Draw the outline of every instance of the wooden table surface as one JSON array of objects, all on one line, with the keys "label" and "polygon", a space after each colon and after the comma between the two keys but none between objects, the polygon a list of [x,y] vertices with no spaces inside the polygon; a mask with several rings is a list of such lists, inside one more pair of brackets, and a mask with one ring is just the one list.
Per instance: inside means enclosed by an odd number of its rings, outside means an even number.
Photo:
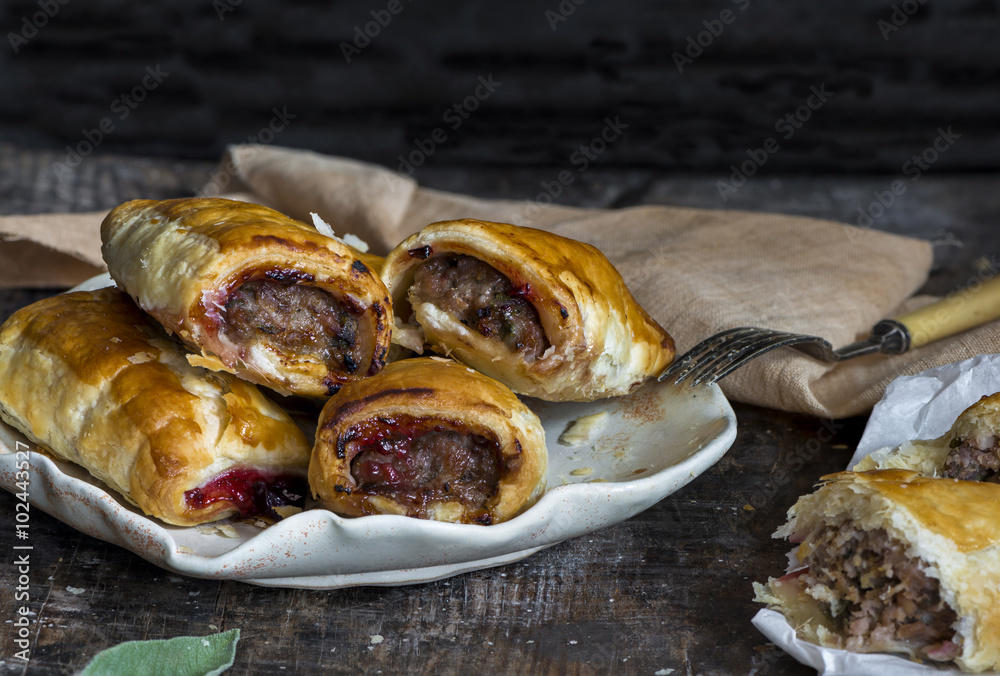
[{"label": "wooden table surface", "polygon": [[[243,631],[232,673],[323,673],[762,674],[812,673],[773,646],[749,622],[757,610],[750,583],[784,570],[786,545],[769,536],[784,520],[785,510],[823,474],[844,468],[864,428],[865,418],[831,421],[734,404],[740,430],[734,446],[720,462],[683,489],[628,521],[546,549],[519,562],[417,586],[316,591],[275,589],[183,577],[165,572],[127,551],[82,534],[39,511],[31,513],[30,607],[34,611],[29,664],[13,658],[16,573],[13,561],[15,498],[0,491],[0,587],[0,667],[3,673],[62,674],[78,670],[98,651],[128,640],[200,635],[237,628]],[[778,211],[855,222],[858,207],[868,203],[896,177],[790,176],[755,179],[724,205],[711,175],[662,176],[650,171],[592,171],[561,198],[563,202],[591,207],[657,203]],[[57,154],[0,145],[0,213],[101,210],[135,197],[163,198],[193,194],[213,168],[203,163],[118,157],[90,157],[67,182],[54,181],[49,168]],[[992,175],[936,176],[928,174],[874,226],[936,242],[936,265],[926,291],[943,294],[1000,251],[1000,230],[993,219],[1000,205],[1000,178]],[[532,197],[551,170],[429,169],[415,176],[426,185],[491,197]],[[0,290],[0,320],[24,304],[51,294],[54,290]],[[804,469],[790,477],[783,470],[793,462]]]}]

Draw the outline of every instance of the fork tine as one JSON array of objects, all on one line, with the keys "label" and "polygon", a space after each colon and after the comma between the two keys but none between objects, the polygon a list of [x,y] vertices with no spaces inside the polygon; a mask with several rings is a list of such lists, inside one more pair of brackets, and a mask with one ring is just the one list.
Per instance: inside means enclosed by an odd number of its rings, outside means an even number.
[{"label": "fork tine", "polygon": [[687,377],[697,384],[707,381],[714,382],[722,377],[721,373],[733,363],[737,362],[741,364],[757,355],[774,348],[780,342],[789,338],[789,334],[765,330],[760,330],[754,333],[741,334],[736,338],[719,347],[716,353],[705,354],[700,361],[699,367],[691,370]]},{"label": "fork tine", "polygon": [[785,336],[770,343],[762,346],[757,350],[745,354],[718,370],[710,382],[716,382],[754,358],[776,349],[810,342],[815,343],[823,342],[823,339],[813,336],[806,335],[786,334]]},{"label": "fork tine", "polygon": [[749,332],[759,330],[746,327],[740,327],[717,333],[702,341],[686,352],[677,359],[658,377],[659,381],[671,376],[678,376],[676,382],[682,381],[690,372],[698,367],[705,355],[713,353],[728,342],[746,337]]},{"label": "fork tine", "polygon": [[685,353],[660,375],[658,379],[672,378],[675,385],[689,380],[694,384],[715,382],[753,358],[777,348],[808,342],[821,342],[822,339],[812,336],[751,327],[741,327],[718,333],[704,340]]},{"label": "fork tine", "polygon": [[713,360],[692,382],[698,384],[705,382],[714,383],[751,360],[767,352],[792,344],[801,342],[808,337],[779,332],[773,332],[768,335],[761,335],[751,342],[748,342]]}]

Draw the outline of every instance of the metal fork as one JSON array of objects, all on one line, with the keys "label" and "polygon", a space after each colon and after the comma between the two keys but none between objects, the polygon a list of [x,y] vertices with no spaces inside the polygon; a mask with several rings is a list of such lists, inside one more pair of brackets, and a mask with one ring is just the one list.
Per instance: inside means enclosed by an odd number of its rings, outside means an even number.
[{"label": "metal fork", "polygon": [[816,336],[749,327],[736,328],[721,332],[703,341],[677,359],[658,378],[658,382],[672,377],[674,384],[689,381],[694,384],[714,383],[758,356],[782,347],[792,347],[822,361],[834,362],[874,353],[901,354],[913,347],[918,347],[1000,318],[1000,275],[984,281],[975,276],[966,288],[894,319],[884,319],[876,324],[868,338],[835,350],[828,341]]},{"label": "metal fork", "polygon": [[827,340],[817,336],[791,333],[752,327],[741,327],[720,332],[701,342],[678,358],[659,375],[658,380],[672,379],[675,384],[689,381],[693,384],[714,383],[758,356],[782,347],[792,347],[810,356],[825,362],[834,362],[874,353],[901,354],[910,347],[910,334],[904,325],[894,320],[883,320],[876,325],[869,338],[835,350]]}]

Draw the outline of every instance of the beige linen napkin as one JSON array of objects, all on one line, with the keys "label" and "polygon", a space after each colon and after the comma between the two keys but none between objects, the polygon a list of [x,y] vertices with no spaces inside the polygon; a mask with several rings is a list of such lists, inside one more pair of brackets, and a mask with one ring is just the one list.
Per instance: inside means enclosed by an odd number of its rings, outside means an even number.
[{"label": "beige linen napkin", "polygon": [[[373,252],[384,254],[409,234],[433,221],[469,217],[540,227],[599,247],[617,267],[639,302],[674,336],[680,352],[722,329],[750,325],[823,336],[838,347],[865,336],[878,320],[931,299],[910,297],[925,281],[933,258],[930,243],[816,219],[760,213],[651,206],[614,210],[585,209],[511,201],[484,200],[419,187],[413,180],[381,167],[297,150],[258,146],[231,147],[204,194],[236,195],[262,203],[310,223],[309,212],[316,212],[340,234],[353,233],[371,243]],[[720,382],[729,398],[758,405],[826,417],[843,417],[868,412],[894,377],[1000,349],[1000,323],[994,323],[901,356],[874,355],[834,365],[824,364],[790,350],[778,350],[755,360]],[[67,285],[97,271],[101,214],[14,217],[0,218],[0,238],[20,242],[14,250],[9,240],[0,245],[0,285]],[[25,247],[32,246],[31,277],[12,271],[10,258],[26,259]]]}]

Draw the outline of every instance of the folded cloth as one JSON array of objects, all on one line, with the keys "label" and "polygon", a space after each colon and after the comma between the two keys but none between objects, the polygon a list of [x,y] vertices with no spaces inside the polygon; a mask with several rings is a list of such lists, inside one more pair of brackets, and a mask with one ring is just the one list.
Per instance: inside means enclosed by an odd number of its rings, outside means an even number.
[{"label": "folded cloth", "polygon": [[[310,212],[316,212],[340,234],[353,233],[369,243],[374,253],[384,254],[409,234],[434,221],[469,217],[541,228],[598,246],[617,267],[639,303],[673,335],[680,352],[718,331],[743,325],[820,335],[837,347],[866,336],[876,322],[934,300],[911,295],[925,283],[933,259],[930,243],[822,220],[766,213],[651,206],[612,210],[584,209],[522,201],[487,200],[418,187],[415,181],[380,166],[293,149],[243,145],[231,147],[203,193],[239,197],[264,204],[311,223]],[[989,352],[1000,352],[1000,323],[996,322],[899,356],[875,355],[827,365],[791,350],[776,350],[749,363],[719,383],[731,400],[834,419],[868,412],[893,378]],[[47,274],[52,286],[74,282],[98,269],[99,225],[104,213],[0,218],[0,238],[33,242],[60,256],[59,264],[46,266],[37,255],[17,272],[6,259],[8,252],[28,261],[21,245],[16,252],[5,242],[0,250],[0,286],[24,286],[24,268],[31,267],[31,284],[39,285]]]}]

